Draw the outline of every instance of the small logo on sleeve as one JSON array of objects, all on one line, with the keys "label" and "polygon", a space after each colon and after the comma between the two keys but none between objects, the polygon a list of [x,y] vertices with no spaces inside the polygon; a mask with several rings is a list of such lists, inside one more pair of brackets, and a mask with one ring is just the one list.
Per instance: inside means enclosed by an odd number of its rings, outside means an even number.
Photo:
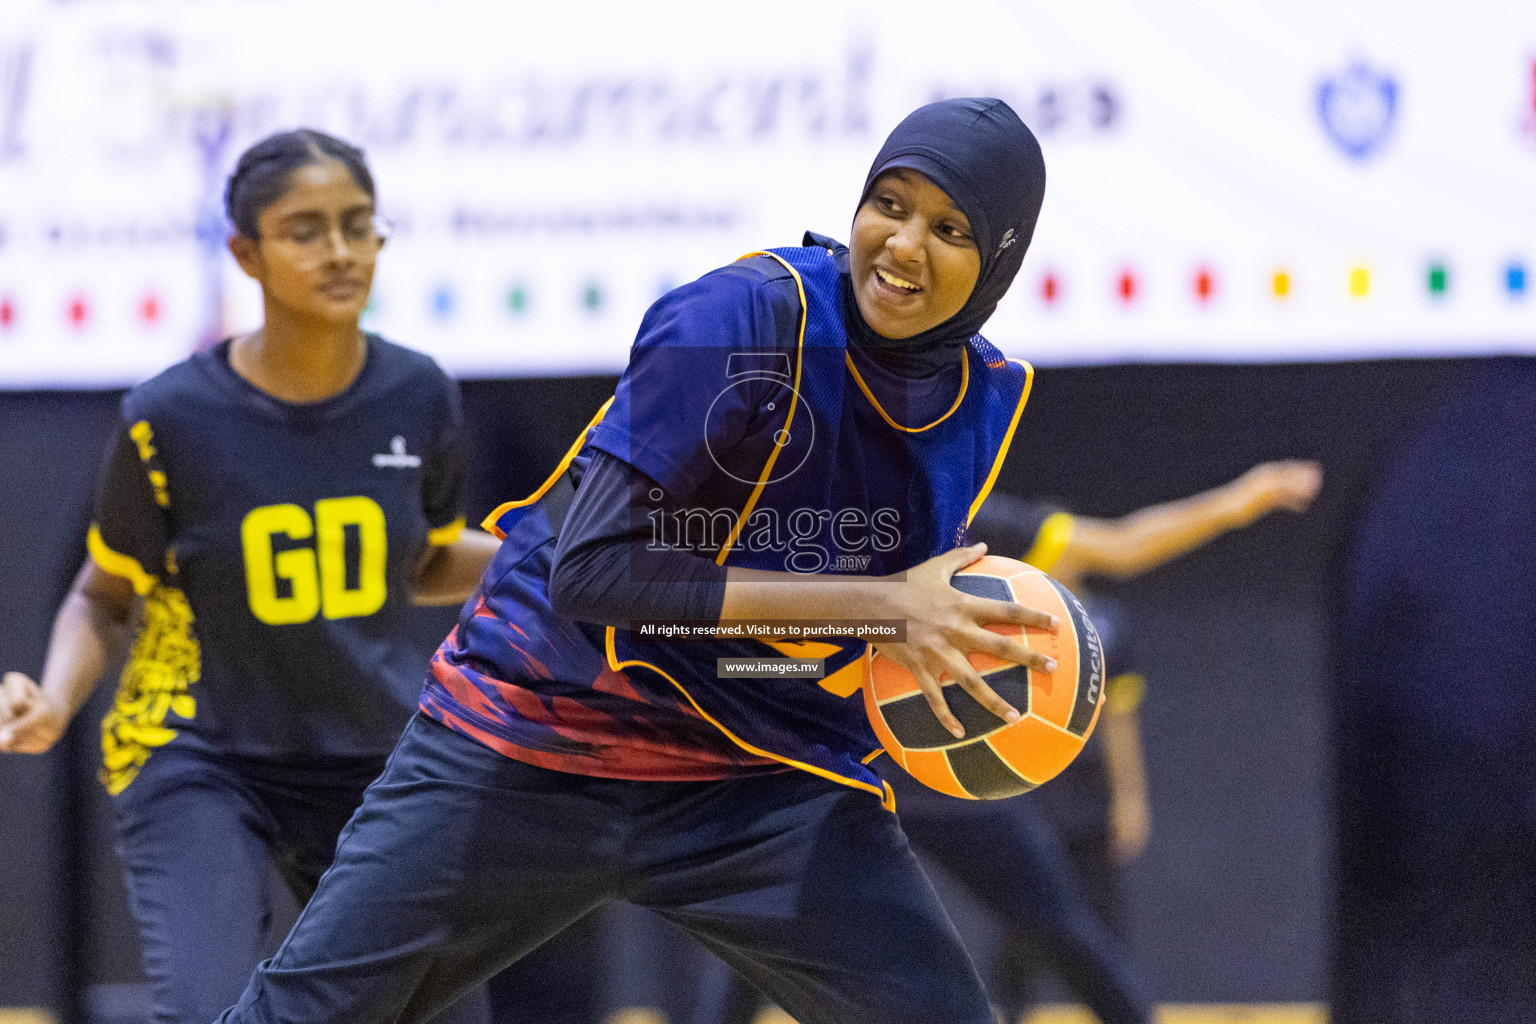
[{"label": "small logo on sleeve", "polygon": [[406,442],[403,436],[396,435],[390,443],[391,452],[387,453],[380,453],[372,455],[372,462],[375,467],[382,468],[418,468],[421,464],[420,456],[407,454],[406,447]]},{"label": "small logo on sleeve", "polygon": [[1014,228],[1008,228],[1003,235],[993,257],[1000,256],[1007,249],[1013,246],[1018,240]]}]

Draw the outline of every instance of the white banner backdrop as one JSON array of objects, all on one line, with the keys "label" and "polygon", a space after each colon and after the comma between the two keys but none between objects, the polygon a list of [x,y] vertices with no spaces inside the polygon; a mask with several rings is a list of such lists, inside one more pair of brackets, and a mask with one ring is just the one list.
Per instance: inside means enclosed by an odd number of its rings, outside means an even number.
[{"label": "white banner backdrop", "polygon": [[991,94],[1008,99],[1041,138],[1050,174],[1045,207],[1025,269],[986,333],[1007,352],[1045,365],[1130,360],[1289,360],[1536,350],[1536,4],[1295,0],[1285,5],[1209,0],[1030,2],[1015,0],[853,3],[789,0],[748,8],[711,2],[531,4],[475,0],[0,0],[0,387],[117,386],[146,378],[208,339],[258,325],[260,296],[223,251],[222,181],[242,148],[276,129],[315,125],[366,147],[396,234],[383,256],[367,324],[469,376],[617,371],[645,307],[665,290],[753,248],[796,244],[804,228],[845,238],[864,173],[884,134],[912,107],[941,96]]}]

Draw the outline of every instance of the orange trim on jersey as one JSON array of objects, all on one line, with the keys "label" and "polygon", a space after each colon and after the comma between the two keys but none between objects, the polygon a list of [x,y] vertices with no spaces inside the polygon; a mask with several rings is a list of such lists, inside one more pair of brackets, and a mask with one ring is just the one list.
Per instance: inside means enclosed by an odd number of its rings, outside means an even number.
[{"label": "orange trim on jersey", "polygon": [[505,540],[505,534],[496,524],[498,519],[511,509],[529,506],[541,499],[567,470],[585,443],[592,430],[600,423],[614,400],[612,395],[602,406],[572,444],[552,473],[533,494],[523,499],[504,503],[491,512],[482,522],[482,528],[493,534],[500,540]]},{"label": "orange trim on jersey", "polygon": [[849,354],[845,353],[845,362],[860,390],[886,423],[896,429],[908,433],[920,433],[935,427],[951,416],[959,409],[968,390],[970,353],[968,346],[962,361],[962,378],[961,387],[954,402],[947,412],[932,422],[918,427],[908,427],[896,422],[882,407],[858,371]]},{"label": "orange trim on jersey", "polygon": [[1034,370],[1030,364],[1022,360],[1008,359],[1022,367],[1026,373],[1026,380],[1016,408],[990,472],[981,490],[970,507],[966,522],[970,524],[995,484],[1005,457],[1010,447],[1015,431],[1032,389]]},{"label": "orange trim on jersey", "polygon": [[820,687],[838,697],[846,699],[858,693],[864,684],[862,659],[851,662],[818,682]]},{"label": "orange trim on jersey", "polygon": [[[819,680],[818,685],[839,698],[847,698],[858,692],[863,682],[862,660],[855,660]],[[760,642],[788,658],[797,659],[826,658],[837,654],[842,650],[841,645],[811,641],[782,641],[760,640]]]},{"label": "orange trim on jersey", "polygon": [[881,797],[883,806],[889,811],[895,812],[895,794],[887,782],[878,788],[864,781],[841,776],[831,771],[754,746],[741,739],[705,711],[679,682],[659,667],[637,659],[618,661],[616,649],[616,627],[610,626],[605,629],[606,658],[611,669],[618,671],[637,666],[646,668],[659,674],[679,690],[700,715],[735,744],[750,753],[773,760],[847,786],[867,791]]},{"label": "orange trim on jersey", "polygon": [[109,547],[104,540],[97,524],[93,523],[88,530],[87,543],[88,551],[94,561],[106,572],[127,579],[132,585],[136,593],[142,596],[150,593],[158,583],[157,577],[147,573],[136,559],[128,555],[117,552]]},{"label": "orange trim on jersey", "polygon": [[[808,303],[801,275],[783,258],[771,252],[761,250],[748,253],[739,258],[736,262],[757,256],[767,256],[778,262],[791,274],[795,281],[801,306],[801,314],[796,349],[794,378],[791,388],[790,407],[781,431],[787,435],[800,400],[798,390],[802,370],[804,335],[808,318]],[[768,457],[759,479],[716,558],[717,565],[723,565],[753,511],[767,483],[781,448],[776,443]]]}]

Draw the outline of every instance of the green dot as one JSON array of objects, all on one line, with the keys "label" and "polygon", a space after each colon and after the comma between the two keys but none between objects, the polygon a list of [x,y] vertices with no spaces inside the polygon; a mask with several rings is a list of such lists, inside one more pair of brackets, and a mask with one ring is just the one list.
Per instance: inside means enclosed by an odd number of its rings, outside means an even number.
[{"label": "green dot", "polygon": [[583,292],[582,301],[585,308],[590,311],[596,311],[601,307],[603,299],[602,293],[598,285],[594,283],[587,286]]},{"label": "green dot", "polygon": [[526,310],[528,303],[527,293],[522,285],[512,287],[508,293],[507,300],[508,308],[515,314],[521,314]]},{"label": "green dot", "polygon": [[1448,272],[1444,265],[1436,263],[1430,266],[1428,273],[1427,282],[1430,292],[1437,295],[1445,293],[1448,287]]}]

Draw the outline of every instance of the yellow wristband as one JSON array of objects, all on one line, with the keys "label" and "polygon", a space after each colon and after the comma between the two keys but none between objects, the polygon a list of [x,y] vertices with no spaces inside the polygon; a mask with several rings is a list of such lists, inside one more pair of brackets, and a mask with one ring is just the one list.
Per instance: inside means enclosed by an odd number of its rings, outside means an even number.
[{"label": "yellow wristband", "polygon": [[1038,530],[1033,545],[1021,560],[1048,574],[1065,551],[1071,539],[1074,523],[1072,515],[1065,512],[1056,512],[1046,518]]},{"label": "yellow wristband", "polygon": [[1108,680],[1106,684],[1105,709],[1111,713],[1124,714],[1135,712],[1143,701],[1145,694],[1145,677],[1137,673],[1123,673]]},{"label": "yellow wristband", "polygon": [[428,537],[428,543],[432,546],[447,546],[456,542],[462,535],[466,525],[466,520],[462,515],[449,523],[429,530]]}]

